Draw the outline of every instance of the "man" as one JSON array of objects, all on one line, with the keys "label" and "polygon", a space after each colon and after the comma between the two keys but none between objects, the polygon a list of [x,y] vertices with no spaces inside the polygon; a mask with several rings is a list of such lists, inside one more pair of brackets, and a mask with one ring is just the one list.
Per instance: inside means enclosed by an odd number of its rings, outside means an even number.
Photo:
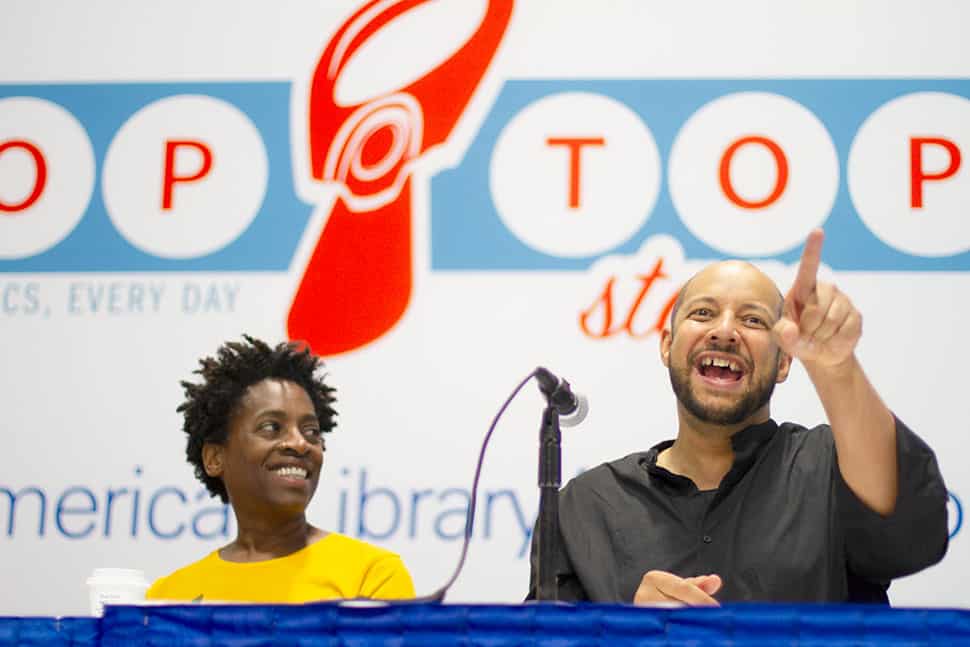
[{"label": "man", "polygon": [[[884,602],[890,579],[918,571],[940,560],[947,549],[946,492],[932,451],[886,407],[866,377],[854,353],[862,330],[861,314],[835,286],[816,281],[824,233],[817,229],[809,236],[794,285],[784,298],[770,279],[748,263],[729,261],[708,266],[685,284],[661,338],[660,351],[678,401],[678,431],[676,439],[585,472],[566,486],[560,495],[561,561],[557,566],[560,599],[646,603],[716,604],[720,601]],[[818,394],[830,424],[808,429],[792,423],[776,424],[769,414],[773,387],[787,378],[793,357],[801,361]],[[534,542],[531,598],[536,583]]]}]

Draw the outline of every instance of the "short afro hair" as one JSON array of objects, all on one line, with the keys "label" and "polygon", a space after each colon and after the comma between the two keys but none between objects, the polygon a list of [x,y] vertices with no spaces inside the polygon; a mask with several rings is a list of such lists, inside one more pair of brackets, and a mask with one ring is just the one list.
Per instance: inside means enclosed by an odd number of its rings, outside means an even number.
[{"label": "short afro hair", "polygon": [[244,393],[249,387],[266,379],[276,379],[290,381],[302,387],[312,401],[322,432],[330,432],[336,425],[336,412],[331,405],[335,400],[333,388],[324,383],[323,378],[314,375],[323,365],[322,360],[311,353],[308,347],[299,343],[280,343],[274,349],[264,342],[247,335],[243,335],[244,342],[227,342],[218,349],[215,358],[209,357],[199,360],[200,368],[193,372],[203,377],[202,384],[181,381],[187,399],[176,410],[184,416],[183,430],[187,435],[186,459],[194,468],[195,475],[206,487],[212,496],[218,496],[224,503],[228,502],[228,494],[221,479],[207,475],[203,466],[202,449],[205,443],[225,444],[228,436],[229,421]]}]

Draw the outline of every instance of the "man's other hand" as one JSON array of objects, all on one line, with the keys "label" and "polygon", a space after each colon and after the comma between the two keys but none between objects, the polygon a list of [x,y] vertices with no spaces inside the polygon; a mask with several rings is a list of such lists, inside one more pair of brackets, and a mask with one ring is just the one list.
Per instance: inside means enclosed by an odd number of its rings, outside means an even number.
[{"label": "man's other hand", "polygon": [[647,605],[661,603],[675,603],[694,606],[719,606],[718,602],[712,597],[723,585],[720,576],[714,574],[683,578],[668,572],[655,570],[645,573],[637,590],[634,597],[633,603]]}]

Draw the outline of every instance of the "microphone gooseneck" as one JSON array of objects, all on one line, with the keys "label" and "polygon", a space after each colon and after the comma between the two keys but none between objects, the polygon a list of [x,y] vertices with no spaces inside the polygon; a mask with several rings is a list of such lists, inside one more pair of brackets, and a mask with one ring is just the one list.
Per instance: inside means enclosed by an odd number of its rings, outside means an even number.
[{"label": "microphone gooseneck", "polygon": [[[479,482],[486,449],[497,424],[512,401],[529,380],[535,377],[554,414],[544,416],[552,425],[573,426],[578,424],[586,417],[589,407],[587,399],[583,396],[572,391],[568,382],[559,378],[543,367],[538,367],[521,381],[506,399],[492,420],[481,445],[473,477],[469,503],[466,514],[466,521],[461,550],[457,564],[452,574],[444,584],[430,594],[416,597],[408,601],[393,600],[397,603],[406,602],[415,603],[442,602],[450,588],[460,575],[467,557],[469,546],[473,534],[475,511]],[[542,533],[540,525],[540,535],[545,534],[545,544],[556,535],[550,532]],[[552,489],[558,490],[558,469]],[[391,600],[371,600],[371,602],[388,602]],[[548,498],[551,493],[547,491],[543,496]],[[555,460],[558,467],[558,453]],[[547,559],[549,551],[545,550]]]}]

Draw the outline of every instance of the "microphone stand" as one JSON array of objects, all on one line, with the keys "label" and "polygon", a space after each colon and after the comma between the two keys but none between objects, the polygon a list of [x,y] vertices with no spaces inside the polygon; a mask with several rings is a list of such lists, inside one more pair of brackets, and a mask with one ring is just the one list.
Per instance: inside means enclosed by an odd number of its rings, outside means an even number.
[{"label": "microphone stand", "polygon": [[559,561],[560,541],[558,500],[561,481],[561,435],[558,412],[550,402],[543,412],[539,435],[538,485],[540,490],[540,500],[537,526],[538,566],[536,599],[540,601],[558,601],[558,583],[555,569]]}]

